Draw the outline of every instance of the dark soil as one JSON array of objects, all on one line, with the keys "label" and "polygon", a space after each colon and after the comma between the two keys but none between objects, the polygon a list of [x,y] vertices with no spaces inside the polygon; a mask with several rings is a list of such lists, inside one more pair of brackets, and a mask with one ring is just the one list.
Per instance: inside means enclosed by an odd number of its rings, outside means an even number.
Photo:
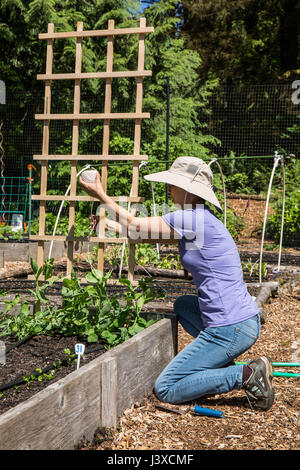
[{"label": "dark soil", "polygon": [[[80,360],[80,367],[105,352],[105,342],[102,340],[97,343],[88,343],[74,336],[67,337],[61,336],[43,336],[33,336],[24,343],[10,350],[10,345],[18,343],[16,339],[11,337],[1,337],[1,340],[5,342],[8,352],[6,354],[6,365],[0,365],[0,414],[5,412],[11,408],[31,397],[49,385],[66,376],[77,368],[77,356],[69,362],[70,355],[65,354],[64,349],[70,349],[72,356],[75,352],[75,344],[80,343],[85,344],[85,351],[84,355]],[[22,381],[23,377],[28,377],[35,372],[42,377],[35,369],[41,369],[48,374],[50,370],[54,368],[53,363],[58,365],[61,360],[61,367],[56,367],[53,378],[50,380],[44,376],[44,380],[39,381],[37,377],[29,383],[19,383],[18,380]],[[12,386],[6,389],[11,382]],[[92,352],[88,351],[99,348]]]}]

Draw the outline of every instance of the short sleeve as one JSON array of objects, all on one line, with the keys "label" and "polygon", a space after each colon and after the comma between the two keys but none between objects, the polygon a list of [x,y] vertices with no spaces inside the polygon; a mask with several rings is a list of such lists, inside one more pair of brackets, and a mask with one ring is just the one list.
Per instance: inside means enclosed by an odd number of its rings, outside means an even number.
[{"label": "short sleeve", "polygon": [[179,234],[181,238],[185,238],[191,242],[195,237],[197,232],[197,220],[196,211],[192,210],[179,210],[172,212],[166,214],[162,216],[163,220],[177,233]]}]

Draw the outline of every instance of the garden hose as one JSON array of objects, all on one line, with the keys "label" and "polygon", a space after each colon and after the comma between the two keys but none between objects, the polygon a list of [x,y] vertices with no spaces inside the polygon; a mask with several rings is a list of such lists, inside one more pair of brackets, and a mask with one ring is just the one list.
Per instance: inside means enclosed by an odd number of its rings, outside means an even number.
[{"label": "garden hose", "polygon": [[12,350],[18,347],[26,342],[34,336],[35,335],[28,335],[17,342],[7,346],[6,349],[6,354]]},{"label": "garden hose", "polygon": [[[285,377],[296,378],[300,377],[300,373],[294,373],[286,372],[274,371],[273,374],[274,377]],[[276,367],[300,367],[300,363],[296,363],[290,362],[292,363],[286,362],[272,362],[272,366]],[[249,363],[245,362],[235,362],[235,365],[246,365]]]},{"label": "garden hose", "polygon": [[280,270],[281,256],[282,251],[283,231],[284,222],[285,204],[285,163],[283,159],[281,162],[283,181],[282,200],[282,211],[281,226],[280,235],[279,250],[278,261],[277,272],[281,271]]},{"label": "garden hose", "polygon": [[[119,273],[119,277],[121,277],[123,267],[123,263],[125,254],[125,242],[123,242],[122,249],[120,264]],[[152,182],[151,183],[151,188],[153,204],[153,215],[156,216],[156,210],[155,197],[154,190]],[[145,166],[149,165],[147,161],[143,161],[139,166],[139,170],[140,169],[144,166]],[[159,259],[160,257],[160,247],[158,243],[156,245],[158,256]],[[129,213],[131,204],[129,201],[128,205],[127,210]],[[132,186],[130,192],[130,198],[132,195]],[[150,274],[145,270],[147,272],[148,276]]]}]

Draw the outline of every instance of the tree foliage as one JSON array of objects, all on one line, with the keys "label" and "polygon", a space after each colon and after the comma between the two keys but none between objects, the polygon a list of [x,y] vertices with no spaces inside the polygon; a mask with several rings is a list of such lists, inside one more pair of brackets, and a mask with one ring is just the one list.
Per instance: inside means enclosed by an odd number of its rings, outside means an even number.
[{"label": "tree foliage", "polygon": [[[131,13],[137,10],[138,1],[134,0],[83,0],[79,2],[75,0],[64,0],[60,1],[52,0],[0,0],[0,36],[3,40],[0,47],[0,64],[1,78],[11,91],[34,91],[39,87],[43,88],[42,82],[36,82],[36,75],[45,69],[45,55],[46,51],[45,42],[38,39],[38,33],[47,32],[47,23],[54,23],[56,32],[76,30],[77,21],[82,21],[85,29],[99,29],[107,27],[107,19],[114,19],[119,27],[126,27],[133,24],[134,20],[130,17]],[[54,53],[55,73],[65,72],[69,69],[74,71],[75,47],[75,39],[71,39],[55,41]],[[101,41],[89,38],[83,42],[83,65],[84,71],[97,70],[102,67],[106,51],[105,44]],[[118,53],[116,66],[120,65],[122,54]],[[88,85],[96,92],[93,81],[87,81]]]},{"label": "tree foliage", "polygon": [[263,2],[259,0],[183,0],[180,4],[180,14],[183,18],[182,31],[186,39],[187,46],[197,50],[203,61],[199,70],[202,77],[207,77],[209,73],[219,78],[227,84],[264,83],[276,82],[281,77],[289,71],[297,69],[299,62],[299,28],[300,6],[298,0],[267,0]]},{"label": "tree foliage", "polygon": [[[197,71],[201,62],[198,52],[186,48],[183,40],[178,33],[177,0],[162,0],[149,6],[142,14],[147,17],[147,24],[155,27],[155,33],[146,36],[146,47],[145,68],[152,71],[152,77],[144,79],[144,111],[150,111],[151,119],[143,124],[143,150],[154,158],[164,159],[166,141],[166,76],[170,81],[171,110],[170,123],[170,159],[182,153],[200,156],[208,153],[208,144],[212,146],[217,144],[216,139],[208,135],[201,118],[207,113],[207,98],[217,84],[217,80],[199,81]],[[44,82],[36,80],[36,75],[45,71],[46,41],[38,40],[38,33],[47,31],[47,23],[54,23],[56,31],[68,31],[76,29],[76,23],[82,20],[84,29],[106,29],[108,19],[114,19],[118,28],[137,26],[139,19],[139,2],[135,0],[96,0],[77,2],[73,0],[64,0],[60,2],[53,0],[0,0],[1,23],[0,35],[7,37],[7,44],[0,46],[0,65],[1,79],[5,81],[10,96],[16,92],[22,92],[24,116],[19,132],[21,138],[24,134],[25,124],[28,119],[27,129],[35,125],[33,117],[37,109],[37,95],[42,103]],[[133,70],[137,69],[138,43],[135,35],[116,37],[114,41],[114,70]],[[83,56],[82,72],[106,70],[106,38],[85,38],[83,42]],[[104,105],[105,80],[90,79],[81,81],[81,112],[101,112]],[[112,111],[135,111],[135,101],[136,81],[129,78],[113,80]],[[54,41],[54,50],[53,73],[73,72],[75,57],[75,38]],[[52,81],[52,112],[72,112],[73,104],[73,81]],[[80,124],[81,131],[79,144],[81,153],[92,153],[88,149],[92,141],[101,141],[102,123],[94,122],[92,126],[86,128],[84,123]],[[56,132],[52,153],[68,153],[71,143],[71,134],[65,125],[63,131],[60,127]],[[122,145],[114,151],[122,151],[123,143],[127,147],[126,137],[132,140],[133,135],[124,135],[128,130],[127,123],[112,123],[112,137]],[[28,154],[32,153],[28,142]]]}]

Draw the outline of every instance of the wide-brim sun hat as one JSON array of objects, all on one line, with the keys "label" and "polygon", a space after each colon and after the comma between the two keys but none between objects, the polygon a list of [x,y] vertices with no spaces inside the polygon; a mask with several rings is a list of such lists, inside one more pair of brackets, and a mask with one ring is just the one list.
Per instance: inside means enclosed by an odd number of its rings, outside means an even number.
[{"label": "wide-brim sun hat", "polygon": [[200,158],[188,156],[184,156],[176,158],[171,167],[167,170],[143,176],[147,181],[160,182],[176,186],[183,189],[188,192],[198,196],[208,202],[212,204],[222,213],[222,208],[213,190],[213,174],[209,166]]}]

